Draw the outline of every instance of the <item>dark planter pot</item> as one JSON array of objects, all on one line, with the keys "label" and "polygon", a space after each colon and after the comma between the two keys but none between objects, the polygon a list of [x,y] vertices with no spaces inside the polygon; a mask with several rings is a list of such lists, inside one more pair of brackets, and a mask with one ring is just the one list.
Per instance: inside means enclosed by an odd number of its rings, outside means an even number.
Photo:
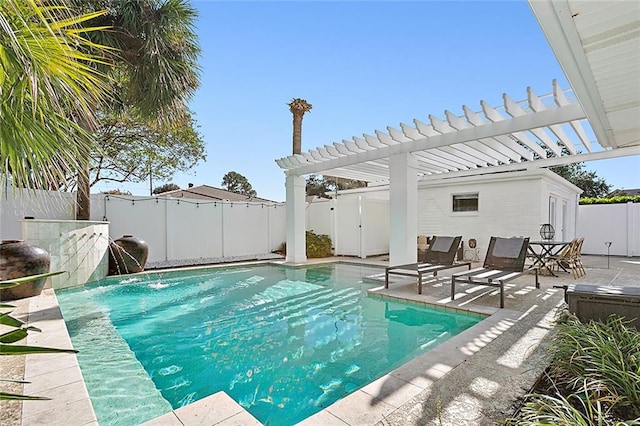
[{"label": "dark planter pot", "polygon": [[148,246],[146,242],[130,235],[126,235],[114,241],[110,244],[109,257],[109,275],[119,275],[140,272],[144,270],[148,255]]},{"label": "dark planter pot", "polygon": [[[3,240],[0,246],[0,280],[8,280],[33,275],[48,273],[50,269],[50,256],[48,252],[40,248],[20,240]],[[46,282],[47,278],[42,278],[34,281],[21,284],[10,288],[0,289],[0,300],[12,300],[35,296],[40,294]]]}]

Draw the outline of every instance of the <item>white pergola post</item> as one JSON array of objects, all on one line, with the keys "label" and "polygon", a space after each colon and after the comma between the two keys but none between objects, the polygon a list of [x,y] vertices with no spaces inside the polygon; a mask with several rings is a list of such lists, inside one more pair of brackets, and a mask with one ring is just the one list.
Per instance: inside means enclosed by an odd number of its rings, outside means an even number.
[{"label": "white pergola post", "polygon": [[306,255],[305,218],[305,194],[306,182],[303,177],[295,175],[288,175],[286,179],[286,263],[304,263],[307,259]]},{"label": "white pergola post", "polygon": [[390,190],[390,244],[389,248],[390,254],[389,265],[397,265],[417,262],[417,159],[410,153],[395,154],[389,158]]}]

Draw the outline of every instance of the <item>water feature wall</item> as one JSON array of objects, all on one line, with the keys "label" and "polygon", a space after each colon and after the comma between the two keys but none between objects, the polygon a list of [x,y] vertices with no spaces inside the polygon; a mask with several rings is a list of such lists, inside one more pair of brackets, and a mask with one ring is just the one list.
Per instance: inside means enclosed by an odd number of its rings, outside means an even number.
[{"label": "water feature wall", "polygon": [[27,219],[21,221],[22,231],[22,239],[49,252],[51,256],[51,271],[63,270],[68,273],[49,278],[52,288],[57,289],[77,286],[102,279],[107,276],[108,268],[109,233],[109,222],[63,220]]}]

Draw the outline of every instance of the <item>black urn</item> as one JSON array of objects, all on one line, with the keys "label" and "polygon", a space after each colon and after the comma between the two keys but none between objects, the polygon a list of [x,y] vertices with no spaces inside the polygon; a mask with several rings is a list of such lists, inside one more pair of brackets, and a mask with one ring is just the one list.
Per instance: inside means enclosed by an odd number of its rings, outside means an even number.
[{"label": "black urn", "polygon": [[148,257],[148,245],[144,240],[130,235],[124,235],[124,236],[112,242],[109,246],[109,275],[117,275],[135,273],[143,271]]},{"label": "black urn", "polygon": [[[21,240],[3,240],[0,246],[0,281],[25,277],[27,276],[48,273],[50,269],[50,256],[48,252],[38,247]],[[29,297],[36,296],[40,294],[46,282],[47,278],[40,278],[40,279],[20,284],[16,286],[8,288],[0,289],[0,300],[14,300]]]}]

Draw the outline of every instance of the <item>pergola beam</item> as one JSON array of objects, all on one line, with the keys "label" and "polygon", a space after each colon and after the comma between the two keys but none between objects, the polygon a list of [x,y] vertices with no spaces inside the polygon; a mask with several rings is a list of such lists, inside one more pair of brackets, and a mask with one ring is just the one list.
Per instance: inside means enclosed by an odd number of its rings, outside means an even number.
[{"label": "pergola beam", "polygon": [[[493,138],[497,136],[504,136],[552,125],[565,123],[586,118],[584,111],[578,104],[569,104],[557,108],[515,117],[510,119],[459,130],[391,145],[385,145],[379,142],[376,149],[371,149],[369,142],[375,143],[378,139],[372,136],[364,135],[369,138],[365,142],[369,150],[359,153],[340,157],[324,158],[314,155],[317,151],[310,151],[313,158],[321,161],[317,163],[310,163],[291,168],[286,171],[286,175],[301,175],[318,173],[324,170],[346,167],[363,162],[379,160],[401,153],[409,153],[474,141],[485,138]],[[358,142],[361,139],[353,137],[357,145],[362,148]]]}]

